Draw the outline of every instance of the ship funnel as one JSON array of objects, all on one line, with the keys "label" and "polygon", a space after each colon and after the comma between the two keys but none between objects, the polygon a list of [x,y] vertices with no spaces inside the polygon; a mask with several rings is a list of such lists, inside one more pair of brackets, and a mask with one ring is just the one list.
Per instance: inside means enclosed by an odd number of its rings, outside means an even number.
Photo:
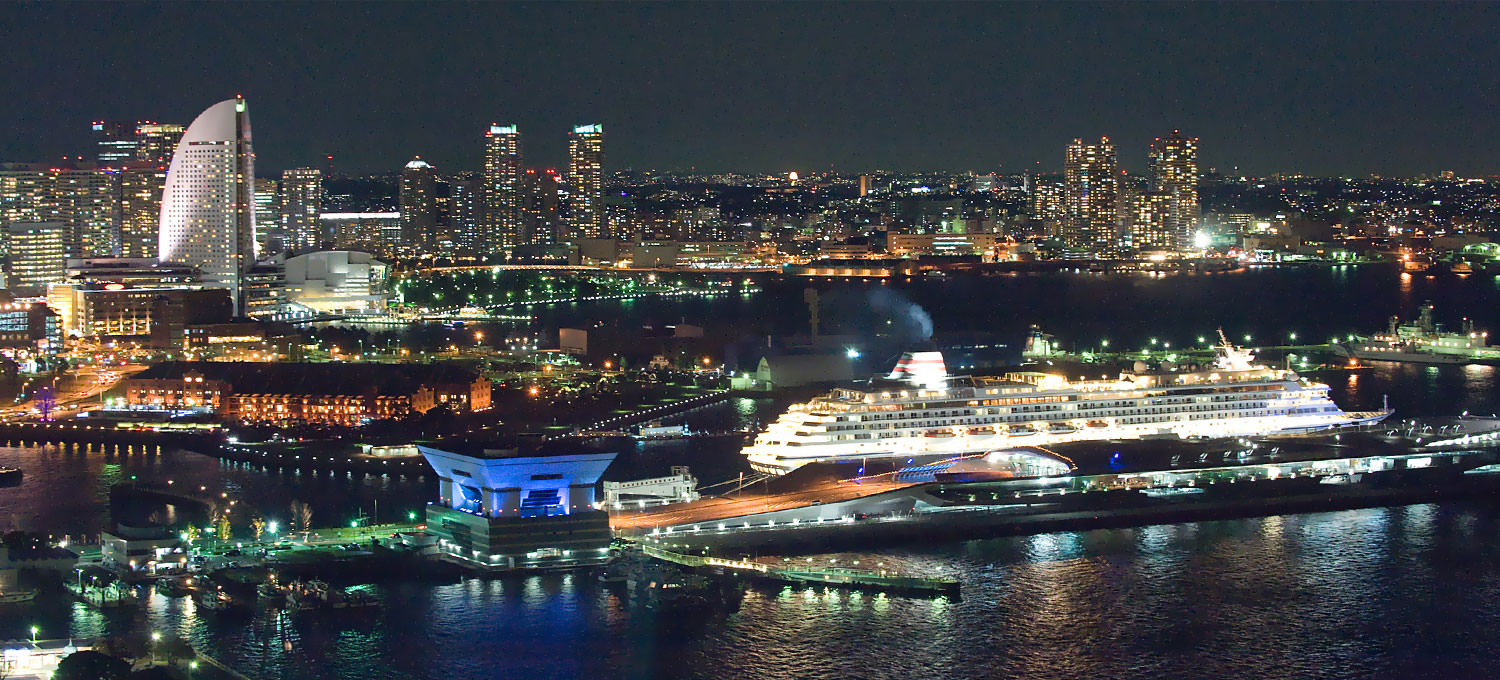
[{"label": "ship funnel", "polygon": [[942,354],[936,351],[905,352],[887,378],[893,380],[904,380],[914,384],[930,388],[937,388],[942,386],[948,376]]}]

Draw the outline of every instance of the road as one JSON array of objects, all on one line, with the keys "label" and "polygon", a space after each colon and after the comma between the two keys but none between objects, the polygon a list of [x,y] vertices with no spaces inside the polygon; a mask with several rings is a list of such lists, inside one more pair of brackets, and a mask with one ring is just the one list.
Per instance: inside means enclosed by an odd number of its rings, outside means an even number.
[{"label": "road", "polygon": [[611,520],[611,526],[617,530],[646,529],[656,527],[706,522],[759,513],[810,506],[816,502],[833,503],[877,494],[911,486],[914,484],[892,481],[889,475],[877,479],[820,481],[808,487],[791,492],[767,494],[740,494],[733,497],[711,498],[693,502],[669,505],[637,512],[615,514]]}]

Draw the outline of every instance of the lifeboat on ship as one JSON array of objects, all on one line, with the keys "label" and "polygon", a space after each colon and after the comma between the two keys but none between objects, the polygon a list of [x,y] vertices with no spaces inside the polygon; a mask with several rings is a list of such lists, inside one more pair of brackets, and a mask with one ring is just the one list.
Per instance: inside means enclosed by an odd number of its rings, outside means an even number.
[{"label": "lifeboat on ship", "polygon": [[947,438],[954,437],[955,433],[951,430],[947,429],[935,429],[924,432],[923,436],[930,438]]},{"label": "lifeboat on ship", "polygon": [[986,426],[981,426],[979,427],[971,427],[966,430],[966,434],[970,436],[979,436],[984,437],[996,435],[994,428]]}]

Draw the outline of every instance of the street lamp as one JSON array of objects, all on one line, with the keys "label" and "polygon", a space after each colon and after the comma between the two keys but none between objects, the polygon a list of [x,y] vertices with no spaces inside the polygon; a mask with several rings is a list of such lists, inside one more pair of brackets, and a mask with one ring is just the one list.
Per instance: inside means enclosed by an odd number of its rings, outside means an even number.
[{"label": "street lamp", "polygon": [[157,643],[159,643],[161,636],[158,631],[151,631],[152,649],[152,664],[154,667],[157,663]]},{"label": "street lamp", "polygon": [[31,641],[34,646],[37,641],[37,636],[39,632],[39,627],[33,624],[30,628],[31,637]]}]

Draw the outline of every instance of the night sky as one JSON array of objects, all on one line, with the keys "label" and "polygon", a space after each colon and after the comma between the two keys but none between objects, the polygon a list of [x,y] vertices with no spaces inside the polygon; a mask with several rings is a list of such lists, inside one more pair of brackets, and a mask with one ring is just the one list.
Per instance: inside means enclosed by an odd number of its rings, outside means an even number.
[{"label": "night sky", "polygon": [[1111,136],[1126,167],[1142,168],[1150,140],[1177,128],[1201,138],[1201,165],[1246,173],[1417,174],[1449,169],[1472,175],[1500,172],[1500,4],[979,4],[468,4],[426,3],[208,4],[50,3],[0,7],[0,28],[5,36],[0,161],[36,161],[89,152],[87,123],[95,118],[188,122],[207,105],[242,92],[249,101],[261,174],[335,155],[340,171],[395,170],[417,153],[444,170],[479,169],[483,129],[492,121],[519,123],[528,166],[562,165],[567,131],[576,123],[604,123],[608,168],[748,170],[1060,170],[1064,146],[1073,137]]}]

